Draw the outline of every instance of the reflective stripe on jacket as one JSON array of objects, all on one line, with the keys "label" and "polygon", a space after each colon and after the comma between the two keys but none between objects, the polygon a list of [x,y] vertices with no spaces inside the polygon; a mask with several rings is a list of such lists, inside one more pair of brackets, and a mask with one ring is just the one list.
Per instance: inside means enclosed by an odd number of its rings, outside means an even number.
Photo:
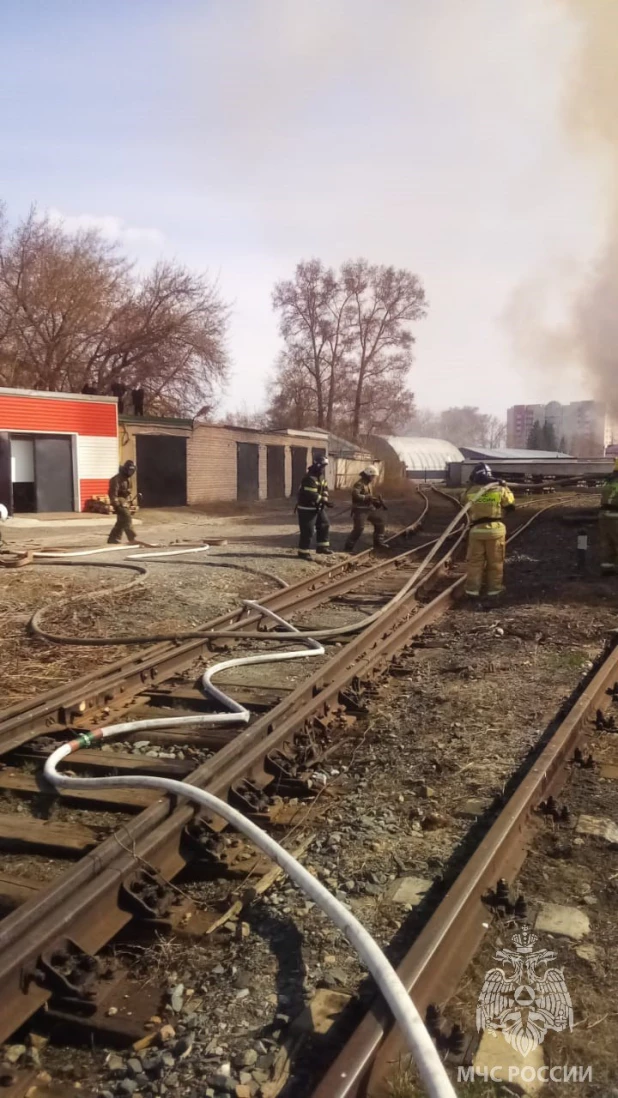
[{"label": "reflective stripe on jacket", "polygon": [[503,508],[514,505],[515,500],[513,494],[508,487],[494,483],[485,488],[477,485],[470,485],[463,494],[463,504],[470,503],[469,516],[473,532],[484,533],[492,533],[496,536],[501,535],[505,529],[502,519]]},{"label": "reflective stripe on jacket", "polygon": [[302,479],[297,498],[297,506],[299,510],[318,510],[327,503],[329,498],[327,482],[324,477],[318,477],[308,473]]}]

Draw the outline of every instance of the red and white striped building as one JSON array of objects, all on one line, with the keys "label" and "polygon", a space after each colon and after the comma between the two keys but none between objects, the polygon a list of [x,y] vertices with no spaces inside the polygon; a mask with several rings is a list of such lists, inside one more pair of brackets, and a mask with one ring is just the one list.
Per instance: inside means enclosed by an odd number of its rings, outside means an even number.
[{"label": "red and white striped building", "polygon": [[117,398],[0,388],[0,499],[12,513],[39,511],[45,512],[81,511],[87,499],[94,495],[107,494],[109,478],[119,469]]}]

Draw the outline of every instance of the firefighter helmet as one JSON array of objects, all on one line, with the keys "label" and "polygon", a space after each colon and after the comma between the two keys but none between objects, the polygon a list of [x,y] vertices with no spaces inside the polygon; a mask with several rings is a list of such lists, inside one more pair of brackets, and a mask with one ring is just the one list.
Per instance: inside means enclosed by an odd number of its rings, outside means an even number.
[{"label": "firefighter helmet", "polygon": [[482,485],[490,483],[493,478],[492,469],[485,463],[479,463],[473,468],[470,478],[471,482],[477,484]]}]

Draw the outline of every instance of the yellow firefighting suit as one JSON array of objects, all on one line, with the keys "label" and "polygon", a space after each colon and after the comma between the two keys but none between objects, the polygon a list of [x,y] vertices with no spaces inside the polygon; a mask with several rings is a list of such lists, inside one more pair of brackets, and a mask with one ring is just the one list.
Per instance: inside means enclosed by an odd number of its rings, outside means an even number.
[{"label": "yellow firefighting suit", "polygon": [[601,571],[610,574],[618,571],[618,469],[617,467],[610,477],[604,483],[601,495],[601,509],[599,519],[601,562]]},{"label": "yellow firefighting suit", "polygon": [[506,537],[506,528],[502,520],[502,508],[512,508],[515,503],[513,494],[505,485],[495,484],[485,487],[472,484],[466,490],[463,497],[464,504],[472,501],[469,513],[471,525],[466,560],[466,577],[465,592],[470,596],[479,597],[485,579],[488,595],[498,595],[503,589],[503,578]]}]

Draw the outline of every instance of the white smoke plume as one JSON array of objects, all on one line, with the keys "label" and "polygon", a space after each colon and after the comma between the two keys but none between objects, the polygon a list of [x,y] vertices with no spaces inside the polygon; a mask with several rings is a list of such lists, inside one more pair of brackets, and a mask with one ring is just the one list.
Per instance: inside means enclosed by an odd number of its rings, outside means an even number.
[{"label": "white smoke plume", "polygon": [[[512,296],[503,317],[520,361],[543,371],[550,385],[555,385],[558,373],[563,375],[571,370],[579,372],[590,396],[605,401],[612,413],[618,417],[618,389],[616,385],[618,362],[618,3],[613,0],[555,0],[556,4],[572,18],[577,42],[565,76],[566,91],[561,121],[573,151],[582,164],[596,174],[602,211],[601,249],[593,261],[583,267],[562,256],[548,261],[547,268],[522,283]],[[555,320],[555,307],[558,302],[561,317]]]}]

